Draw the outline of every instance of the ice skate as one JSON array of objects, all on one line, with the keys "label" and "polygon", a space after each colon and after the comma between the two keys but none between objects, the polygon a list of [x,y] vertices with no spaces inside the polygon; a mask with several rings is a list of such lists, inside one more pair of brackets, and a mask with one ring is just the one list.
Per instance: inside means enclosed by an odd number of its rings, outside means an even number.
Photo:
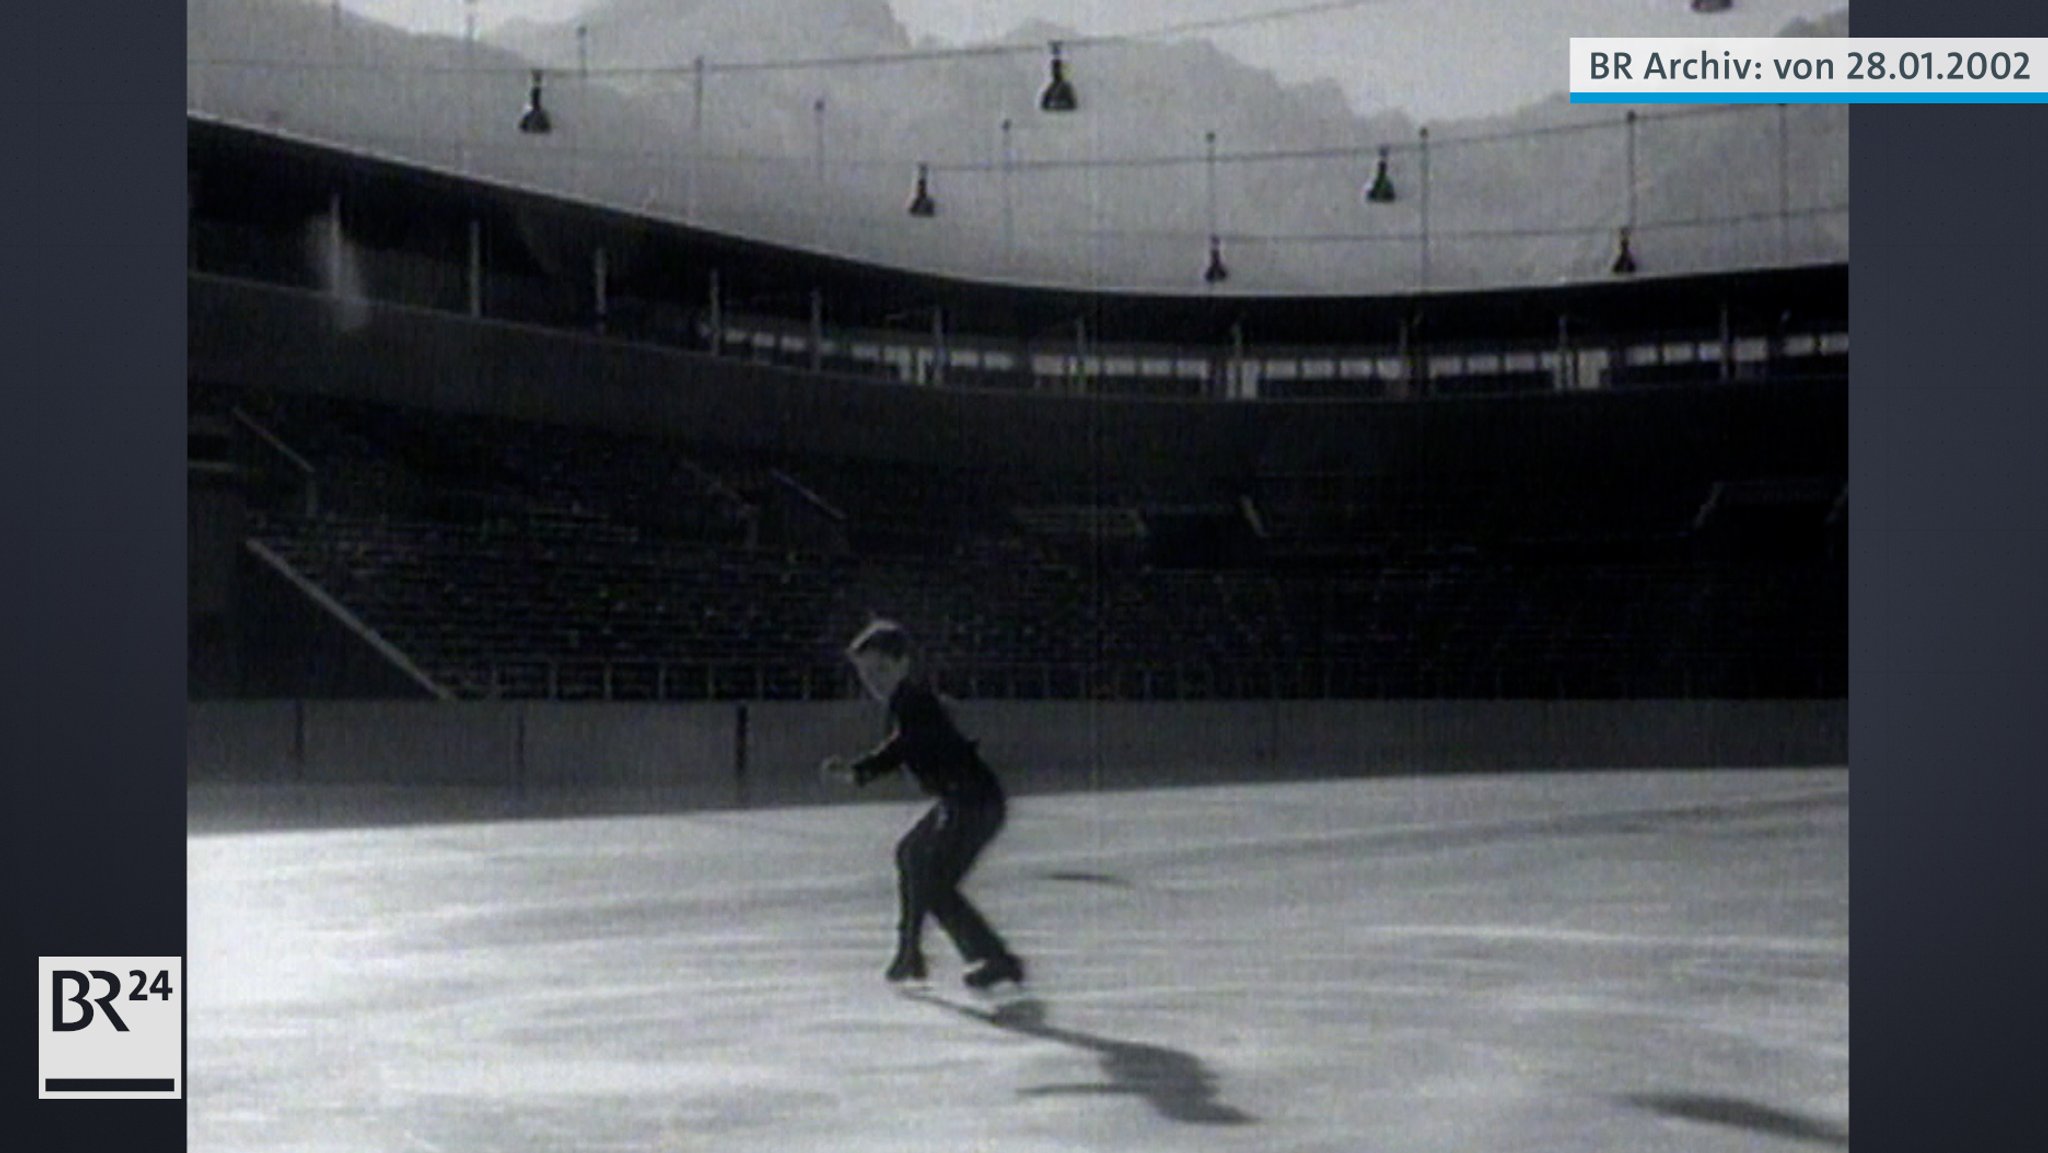
[{"label": "ice skate", "polygon": [[1013,955],[1004,955],[986,961],[964,976],[964,982],[970,988],[982,991],[989,991],[1004,983],[1021,986],[1024,978],[1024,969],[1021,961]]},{"label": "ice skate", "polygon": [[885,971],[885,977],[890,983],[898,985],[919,984],[926,982],[928,978],[928,968],[925,960],[921,953],[911,952],[899,952]]}]

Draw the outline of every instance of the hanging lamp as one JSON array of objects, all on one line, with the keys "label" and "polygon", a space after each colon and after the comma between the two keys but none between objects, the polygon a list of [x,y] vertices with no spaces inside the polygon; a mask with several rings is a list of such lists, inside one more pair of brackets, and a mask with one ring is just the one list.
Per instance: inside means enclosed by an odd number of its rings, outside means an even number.
[{"label": "hanging lamp", "polygon": [[1042,111],[1053,113],[1073,112],[1079,106],[1075,90],[1065,73],[1065,63],[1061,55],[1061,46],[1058,41],[1050,42],[1050,80],[1042,92],[1039,103]]},{"label": "hanging lamp", "polygon": [[544,76],[542,70],[533,70],[528,102],[518,122],[519,132],[531,135],[546,135],[552,132],[551,119],[543,104],[543,92]]},{"label": "hanging lamp", "polygon": [[1205,283],[1213,285],[1228,279],[1230,273],[1221,256],[1220,237],[1212,234],[1209,239],[1209,260],[1203,276]]},{"label": "hanging lamp", "polygon": [[1365,195],[1366,201],[1374,203],[1389,203],[1396,200],[1396,191],[1388,172],[1389,147],[1381,146],[1378,151],[1378,157],[1375,175]]},{"label": "hanging lamp", "polygon": [[1610,271],[1617,275],[1627,275],[1635,273],[1638,268],[1631,246],[1631,229],[1625,226],[1618,230],[1618,253]]},{"label": "hanging lamp", "polygon": [[920,218],[930,218],[936,215],[936,204],[929,190],[929,174],[927,164],[919,163],[913,192],[907,207],[909,215]]}]

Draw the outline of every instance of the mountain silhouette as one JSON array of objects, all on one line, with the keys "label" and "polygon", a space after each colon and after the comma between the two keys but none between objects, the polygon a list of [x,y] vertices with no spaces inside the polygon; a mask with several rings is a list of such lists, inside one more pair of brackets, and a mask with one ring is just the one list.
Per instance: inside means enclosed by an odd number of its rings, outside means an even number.
[{"label": "mountain silhouette", "polygon": [[[1428,204],[1424,206],[1420,127],[1398,111],[1357,114],[1334,82],[1288,84],[1199,40],[1085,44],[1066,53],[1082,107],[1064,116],[1038,112],[1048,41],[1075,39],[1072,29],[1032,21],[1001,39],[1019,51],[840,67],[758,68],[770,62],[896,57],[934,47],[911,37],[884,0],[612,0],[563,25],[514,20],[469,45],[463,38],[410,33],[303,0],[204,0],[188,17],[188,103],[202,113],[807,249],[968,277],[1112,288],[1199,292],[1210,232],[1219,232],[1232,275],[1220,291],[1366,293],[1556,282],[1604,277],[1633,202],[1633,249],[1645,275],[1847,259],[1847,114],[1840,106],[1643,109],[1636,125],[1633,198],[1622,109],[1570,105],[1563,93],[1503,116],[1428,125]],[[555,132],[525,137],[515,127],[537,67]],[[915,220],[904,211],[918,164],[929,164],[936,216]],[[1786,35],[1843,35],[1844,13],[1787,27]],[[1383,146],[1396,200],[1365,201]],[[705,58],[701,106],[691,61]]]}]

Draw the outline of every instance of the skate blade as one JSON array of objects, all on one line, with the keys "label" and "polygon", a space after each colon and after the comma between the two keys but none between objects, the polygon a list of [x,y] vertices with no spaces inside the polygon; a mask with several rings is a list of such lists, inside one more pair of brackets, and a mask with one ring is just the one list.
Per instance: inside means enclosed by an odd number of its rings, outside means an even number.
[{"label": "skate blade", "polygon": [[1007,989],[994,993],[926,989],[902,991],[904,999],[942,1008],[974,1019],[1001,1026],[1028,1025],[1042,1021],[1045,1011],[1044,1002],[1028,991],[1011,984]]},{"label": "skate blade", "polygon": [[1013,1004],[1029,998],[1031,994],[1020,981],[1003,981],[985,988],[969,988],[965,991],[971,999],[985,1004],[999,1006]]}]

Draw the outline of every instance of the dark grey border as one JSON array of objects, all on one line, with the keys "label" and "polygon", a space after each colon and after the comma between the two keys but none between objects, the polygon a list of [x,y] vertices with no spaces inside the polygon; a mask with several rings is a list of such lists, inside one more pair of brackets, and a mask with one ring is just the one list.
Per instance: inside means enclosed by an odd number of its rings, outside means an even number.
[{"label": "dark grey border", "polygon": [[[1979,1147],[2034,1128],[2030,1097],[2043,1012],[2034,993],[2048,958],[2031,934],[2044,903],[2040,766],[2048,763],[2048,605],[2041,594],[2048,466],[2034,450],[2048,428],[2048,384],[2025,335],[2039,331],[2048,235],[2040,108],[1862,107],[1853,114],[1854,312],[1851,752],[1855,781],[1856,1111],[1866,1150]],[[0,520],[8,642],[0,652],[0,705],[13,875],[5,936],[18,975],[46,952],[183,952],[182,396],[183,390],[182,7],[75,0],[14,14],[10,159],[0,170],[0,337],[9,405],[0,426]],[[182,1105],[36,1103],[25,1071],[12,1081],[15,1125],[38,1149],[181,1148]],[[1969,0],[1937,7],[1900,0],[1861,0],[1851,6],[1856,35],[2042,35],[2038,6],[2018,0]],[[34,1062],[26,1006],[16,1004],[15,1068]]]},{"label": "dark grey border", "polygon": [[[37,956],[184,954],[184,320],[183,5],[71,0],[10,11],[6,158],[0,168],[0,522],[0,620],[0,744],[11,871],[4,914],[13,987],[28,992]],[[5,1079],[15,1146],[50,1150],[175,1149],[185,1147],[182,1101],[40,1102],[30,1090],[36,1036],[26,1000],[17,1000],[7,1047],[21,1072]]]},{"label": "dark grey border", "polygon": [[[1852,262],[1850,755],[1853,775],[1854,1120],[1866,1151],[1997,1147],[2040,1126],[2035,1097],[2048,953],[2037,932],[2047,899],[2042,768],[2048,761],[2048,566],[2048,395],[2040,343],[2048,332],[2042,277],[2048,270],[2048,162],[2038,147],[2048,116],[2027,106],[1861,107],[1852,112],[1853,252]],[[2038,4],[1991,0],[1932,6],[1900,0],[1864,0],[1851,6],[1855,36],[2040,36],[2048,33]]]}]

